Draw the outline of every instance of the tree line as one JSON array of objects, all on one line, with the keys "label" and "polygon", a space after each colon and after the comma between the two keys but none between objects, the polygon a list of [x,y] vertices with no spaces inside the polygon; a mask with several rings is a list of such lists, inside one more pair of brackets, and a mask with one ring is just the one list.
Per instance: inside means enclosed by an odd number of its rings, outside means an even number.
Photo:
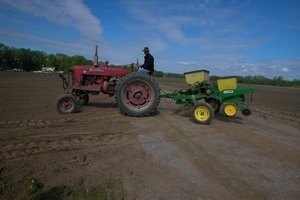
[{"label": "tree line", "polygon": [[[290,87],[300,87],[300,80],[296,79],[292,80],[294,81],[285,80],[280,76],[273,77],[273,79],[270,79],[263,76],[257,75],[255,76],[236,76],[237,78],[237,82],[240,83],[248,84],[267,85],[275,86]],[[164,76],[167,77],[180,78],[184,78],[184,74],[168,73],[164,73]],[[210,75],[210,81],[216,81],[221,76]]]},{"label": "tree line", "polygon": [[[79,55],[69,56],[61,53],[53,54],[48,54],[42,51],[33,50],[22,48],[9,47],[2,43],[0,43],[0,70],[3,71],[7,70],[11,70],[15,68],[21,69],[25,71],[35,71],[40,70],[44,67],[49,68],[53,68],[57,71],[65,71],[70,70],[72,66],[77,65],[92,65],[94,61],[88,60],[84,57]],[[300,87],[300,80],[296,79],[292,81],[285,80],[280,76],[275,77],[272,79],[267,78],[263,76],[237,76],[238,83],[269,85],[289,87]],[[169,73],[165,73],[161,71],[155,71],[153,76],[159,77],[163,77],[184,78],[184,74]],[[210,76],[210,80],[215,81],[219,76]],[[121,67],[130,70],[130,67],[126,65],[122,66],[114,66],[117,67]],[[104,64],[104,62],[100,61],[99,64]]]},{"label": "tree line", "polygon": [[9,47],[1,43],[0,44],[0,70],[11,70],[15,68],[24,70],[25,71],[35,71],[40,70],[44,67],[53,68],[57,71],[65,71],[69,69],[74,65],[89,65],[93,64],[93,62],[84,58],[84,57],[79,55],[71,56],[66,55],[61,53],[53,54],[48,54],[42,51],[33,50],[22,48]]}]

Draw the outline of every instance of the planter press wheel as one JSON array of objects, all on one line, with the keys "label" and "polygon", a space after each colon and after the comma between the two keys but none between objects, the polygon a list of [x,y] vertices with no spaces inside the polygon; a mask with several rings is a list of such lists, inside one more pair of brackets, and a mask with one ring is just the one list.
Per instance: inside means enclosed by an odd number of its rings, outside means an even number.
[{"label": "planter press wheel", "polygon": [[115,96],[118,106],[123,113],[130,116],[147,116],[151,114],[156,110],[159,103],[159,96],[160,90],[158,84],[154,78],[146,74],[142,73],[131,73],[120,80],[118,85],[116,89]]},{"label": "planter press wheel", "polygon": [[226,103],[222,104],[220,109],[223,115],[230,117],[234,117],[238,112],[238,108],[236,104],[234,103]]},{"label": "planter press wheel", "polygon": [[252,111],[248,108],[244,108],[243,110],[242,108],[242,114],[246,116],[247,116],[251,115]]},{"label": "planter press wheel", "polygon": [[77,110],[78,106],[78,103],[74,96],[70,94],[63,94],[59,96],[58,96],[55,102],[55,107],[58,113],[65,114],[73,113]]},{"label": "planter press wheel", "polygon": [[204,102],[199,102],[193,106],[192,109],[192,118],[194,121],[195,122],[199,124],[210,124],[210,123],[214,117],[214,110],[212,106],[208,103]]}]

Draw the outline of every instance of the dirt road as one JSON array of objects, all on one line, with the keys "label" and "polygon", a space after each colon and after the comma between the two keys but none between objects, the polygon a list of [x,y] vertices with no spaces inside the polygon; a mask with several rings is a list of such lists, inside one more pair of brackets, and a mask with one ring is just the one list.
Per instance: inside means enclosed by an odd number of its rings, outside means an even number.
[{"label": "dirt road", "polygon": [[[237,199],[300,199],[300,110],[298,104],[300,100],[300,89],[256,86],[255,101],[252,115],[248,117],[240,115],[230,119],[217,114],[210,125],[197,125],[182,113],[179,105],[162,100],[157,113],[153,116],[142,118],[127,117],[120,114],[114,99],[104,95],[91,96],[89,104],[81,108],[79,112],[71,115],[60,115],[55,112],[54,99],[63,92],[59,78],[51,74],[14,73],[0,72],[1,107],[0,130],[1,137],[0,156],[0,199],[23,199],[29,194],[31,178],[43,183],[42,194],[49,199],[80,199],[80,197],[91,197],[93,192],[97,191],[96,196],[100,195],[99,188],[104,192],[104,199]],[[184,81],[158,78],[161,88],[168,90],[186,88]]]}]

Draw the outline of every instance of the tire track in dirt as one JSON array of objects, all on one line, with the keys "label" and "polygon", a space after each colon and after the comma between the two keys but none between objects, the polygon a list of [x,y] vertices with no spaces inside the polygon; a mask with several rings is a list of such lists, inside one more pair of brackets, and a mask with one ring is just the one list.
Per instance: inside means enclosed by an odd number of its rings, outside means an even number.
[{"label": "tire track in dirt", "polygon": [[278,121],[278,123],[282,123],[284,122],[290,124],[295,127],[300,128],[300,114],[297,112],[292,113],[290,112],[284,112],[282,111],[280,112],[276,110],[267,110],[267,109],[255,106],[253,106],[253,111],[257,117],[258,116],[259,116],[267,120],[270,119],[275,120],[273,121]]},{"label": "tire track in dirt", "polygon": [[[49,119],[36,119],[20,120],[0,121],[0,128],[9,128],[30,127],[35,128],[52,127],[57,127],[64,126],[62,127],[68,126],[68,124],[72,126],[75,124],[89,124],[94,123],[98,121],[105,120],[109,121],[113,120],[118,122],[118,116],[120,116],[120,114],[110,114],[110,115],[91,117],[92,116],[86,117],[80,117],[78,116],[68,117],[57,119],[47,120]],[[119,118],[119,122],[123,119]]]},{"label": "tire track in dirt", "polygon": [[[130,133],[126,132],[126,125],[129,119],[125,119],[121,114],[111,114],[111,115],[92,117],[77,118],[68,117],[55,120],[46,120],[38,119],[40,120],[6,121],[2,121],[0,124],[1,135],[0,160],[11,160],[41,154],[45,154],[54,152],[71,151],[75,151],[84,148],[106,148],[110,146],[115,146],[122,143],[130,144],[126,137]],[[105,128],[100,127],[104,123],[98,123],[97,122],[105,121],[106,127],[110,122],[119,126],[124,126],[124,132],[117,129],[112,132],[109,127]],[[96,127],[86,128],[84,127],[87,125],[97,123]],[[70,132],[67,128],[71,126],[77,131]],[[11,136],[9,132],[14,132],[14,136]],[[29,133],[28,130],[32,130]]]},{"label": "tire track in dirt", "polygon": [[94,133],[81,133],[73,133],[68,136],[64,135],[65,136],[45,136],[45,139],[38,135],[38,139],[36,138],[32,139],[32,137],[28,138],[21,138],[17,140],[10,140],[10,142],[2,145],[0,152],[1,153],[0,160],[9,160],[23,157],[27,157],[40,154],[44,154],[48,153],[66,151],[74,151],[79,150],[85,148],[98,148],[96,147],[106,148],[110,146],[115,146],[120,143],[119,140],[122,140],[125,135],[124,133],[108,133],[104,134]]},{"label": "tire track in dirt", "polygon": [[93,148],[97,147],[106,148],[110,146],[116,146],[116,144],[119,144],[119,140],[123,139],[125,133],[119,133],[111,134],[113,133],[101,134],[100,137],[98,133],[93,133],[87,136],[86,134],[82,135],[81,132],[79,135],[73,134],[69,137],[56,137],[52,140],[48,138],[46,139],[39,138],[39,140],[18,140],[12,141],[12,144],[4,144],[1,148],[1,155],[0,160],[8,160],[22,157],[26,157],[39,154],[43,154],[47,153],[65,151],[72,151],[82,149],[86,147],[89,148]]},{"label": "tire track in dirt", "polygon": [[[293,196],[300,195],[299,191],[300,173],[300,159],[294,159],[300,157],[299,136],[297,136],[295,127],[284,125],[279,126],[273,121],[266,121],[258,116],[252,116],[244,118],[237,117],[232,119],[227,119],[227,123],[224,123],[224,117],[219,115],[214,127],[218,132],[226,134],[226,140],[223,139],[217,143],[213,140],[208,145],[216,145],[222,148],[218,153],[219,157],[221,154],[224,165],[229,165],[238,166],[235,171],[241,177],[247,177],[247,181],[261,190],[271,198],[287,199]],[[228,142],[225,140],[232,141],[235,143],[234,148],[229,148],[225,152],[223,147],[228,147]]]}]

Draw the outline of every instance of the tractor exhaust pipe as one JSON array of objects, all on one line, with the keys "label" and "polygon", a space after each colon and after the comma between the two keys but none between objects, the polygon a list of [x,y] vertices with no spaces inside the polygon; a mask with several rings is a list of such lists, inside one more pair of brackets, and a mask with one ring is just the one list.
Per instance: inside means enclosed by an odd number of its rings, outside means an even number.
[{"label": "tractor exhaust pipe", "polygon": [[96,45],[95,49],[94,62],[94,66],[97,67],[98,67],[98,45]]}]

